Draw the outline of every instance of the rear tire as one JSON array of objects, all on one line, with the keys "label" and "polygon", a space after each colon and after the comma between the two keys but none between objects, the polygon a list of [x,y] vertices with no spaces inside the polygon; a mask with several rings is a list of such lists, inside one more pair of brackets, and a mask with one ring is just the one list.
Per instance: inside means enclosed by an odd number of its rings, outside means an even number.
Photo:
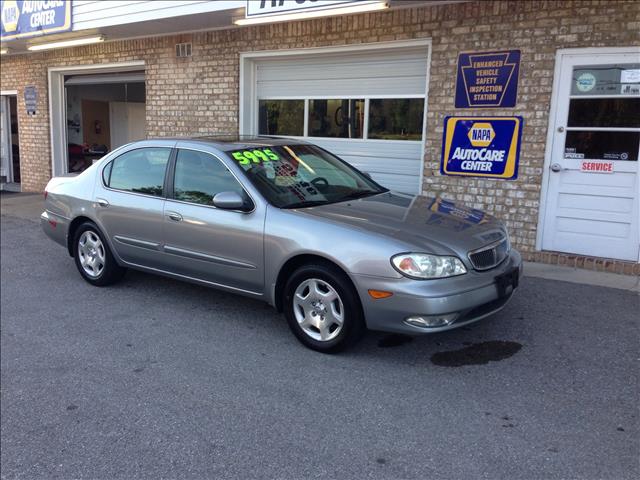
[{"label": "rear tire", "polygon": [[365,332],[365,324],[361,306],[357,292],[346,275],[336,267],[326,264],[313,264],[303,266],[294,271],[285,285],[283,300],[284,313],[291,330],[301,343],[314,350],[325,353],[335,353],[355,344]]},{"label": "rear tire", "polygon": [[98,227],[93,222],[85,222],[77,228],[74,235],[73,244],[73,254],[76,265],[82,277],[89,283],[95,286],[107,286],[115,283],[122,279],[126,271],[126,269],[118,265],[110,250],[108,245]]}]

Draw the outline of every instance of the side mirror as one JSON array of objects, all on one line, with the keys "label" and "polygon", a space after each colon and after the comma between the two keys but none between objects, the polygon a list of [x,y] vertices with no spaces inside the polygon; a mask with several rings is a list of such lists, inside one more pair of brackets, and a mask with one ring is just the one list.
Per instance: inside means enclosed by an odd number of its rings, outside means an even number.
[{"label": "side mirror", "polygon": [[240,194],[236,192],[228,191],[217,193],[213,198],[213,206],[221,209],[230,210],[249,210],[247,203]]},{"label": "side mirror", "polygon": [[364,176],[371,180],[372,180],[372,179],[371,175],[367,172],[361,172]]}]

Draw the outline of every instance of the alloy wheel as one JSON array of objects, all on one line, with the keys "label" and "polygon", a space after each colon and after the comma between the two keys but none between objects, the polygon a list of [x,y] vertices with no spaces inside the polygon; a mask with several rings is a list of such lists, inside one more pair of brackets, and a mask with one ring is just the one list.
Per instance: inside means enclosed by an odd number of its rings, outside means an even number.
[{"label": "alloy wheel", "polygon": [[311,338],[317,341],[330,341],[338,336],[343,327],[344,321],[344,308],[343,303],[338,293],[330,284],[323,280],[315,278],[302,281],[295,291],[293,298],[293,309],[295,317],[301,329]]},{"label": "alloy wheel", "polygon": [[105,248],[99,236],[94,231],[88,230],[83,232],[78,242],[78,252],[80,263],[85,273],[92,278],[96,278],[100,276],[104,269],[106,261],[105,258]]}]

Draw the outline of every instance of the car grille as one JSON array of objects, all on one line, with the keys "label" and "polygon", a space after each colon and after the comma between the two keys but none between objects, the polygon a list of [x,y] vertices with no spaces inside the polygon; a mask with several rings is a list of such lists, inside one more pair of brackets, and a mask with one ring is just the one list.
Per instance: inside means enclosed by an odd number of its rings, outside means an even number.
[{"label": "car grille", "polygon": [[502,240],[472,252],[468,255],[473,267],[477,270],[488,270],[502,263],[508,255],[509,251],[509,244],[507,238],[503,238]]}]

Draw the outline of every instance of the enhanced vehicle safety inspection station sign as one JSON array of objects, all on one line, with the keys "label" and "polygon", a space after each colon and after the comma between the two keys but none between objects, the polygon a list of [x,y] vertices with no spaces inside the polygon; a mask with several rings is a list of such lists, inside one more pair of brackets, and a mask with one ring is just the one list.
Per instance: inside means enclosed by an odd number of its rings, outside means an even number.
[{"label": "enhanced vehicle safety inspection station sign", "polygon": [[482,177],[512,180],[517,178],[523,120],[521,116],[499,117],[465,117],[449,116],[445,118],[441,165],[441,173],[445,175],[468,176]]},{"label": "enhanced vehicle safety inspection station sign", "polygon": [[457,75],[455,97],[455,108],[510,108],[516,105],[520,60],[520,50],[503,51],[471,53],[461,53],[458,58]]}]

